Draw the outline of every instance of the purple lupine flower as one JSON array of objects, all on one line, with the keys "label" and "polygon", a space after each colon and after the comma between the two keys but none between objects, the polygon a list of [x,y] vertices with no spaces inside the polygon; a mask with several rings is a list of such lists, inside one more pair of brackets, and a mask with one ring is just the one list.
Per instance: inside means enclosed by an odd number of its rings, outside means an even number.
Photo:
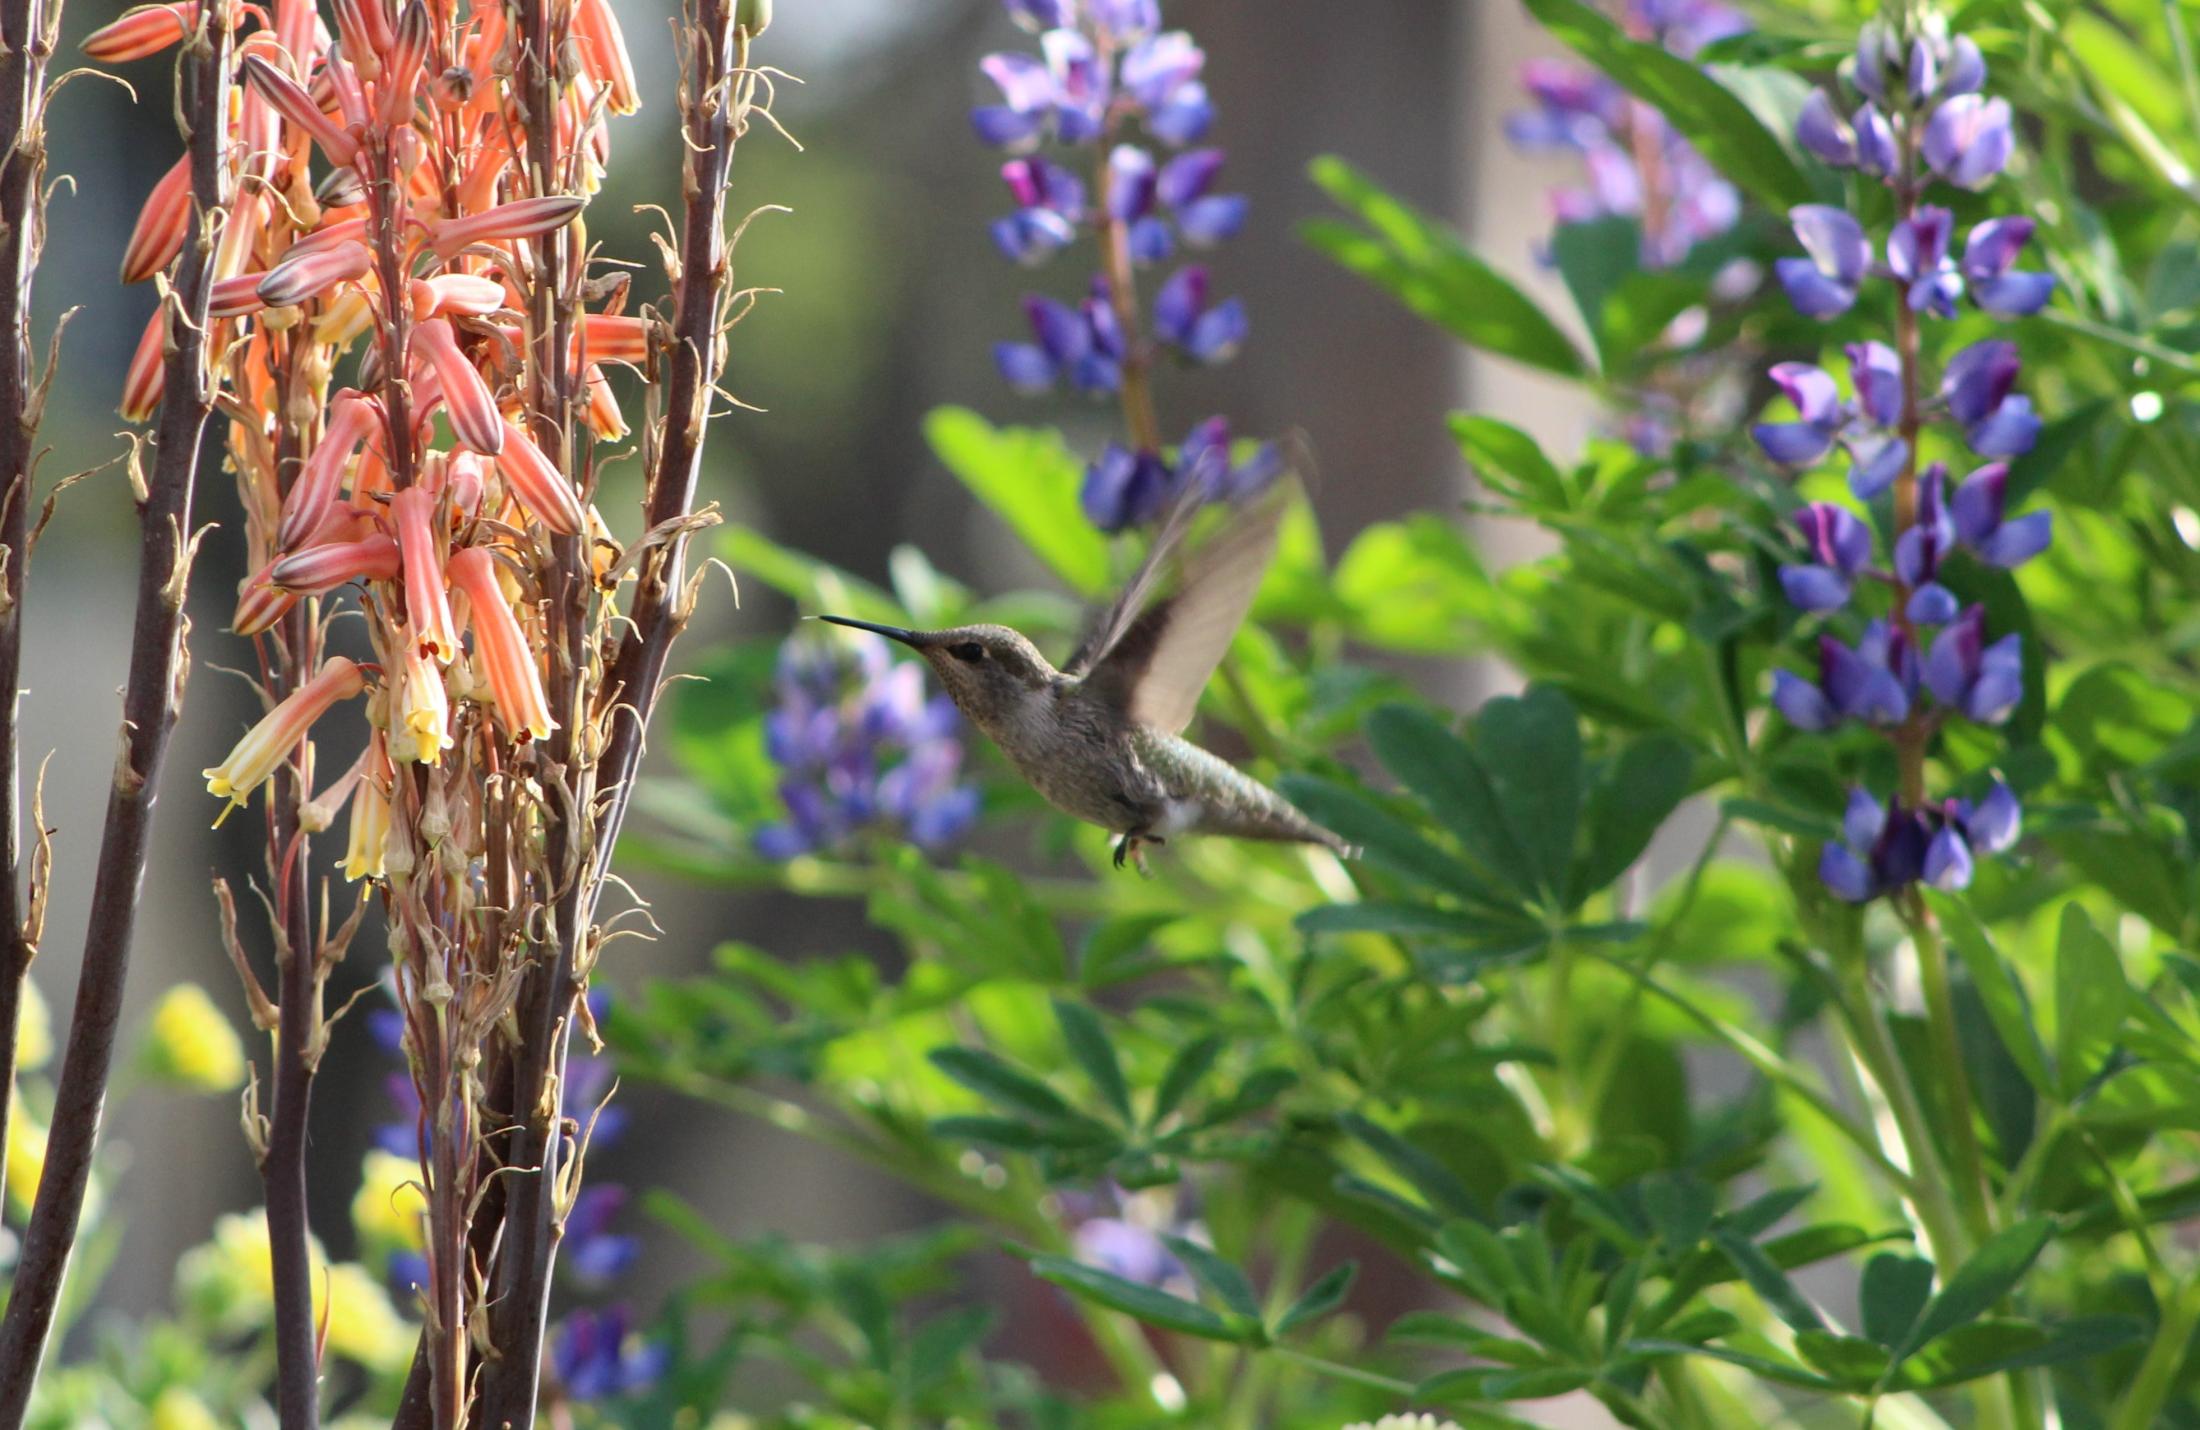
[{"label": "purple lupine flower", "polygon": [[1961,799],[1948,799],[1938,812],[1941,821],[1927,849],[1921,877],[1925,883],[1948,891],[1967,888],[1975,872],[1976,855],[2000,853],[2013,845],[2021,830],[2021,809],[2012,790],[1998,779],[1976,807]]},{"label": "purple lupine flower", "polygon": [[1985,639],[1983,606],[1973,605],[1965,610],[1936,637],[1924,660],[1923,681],[1940,703],[1978,724],[1997,725],[2008,720],[2023,696],[2021,637],[2013,633],[1989,644]]},{"label": "purple lupine flower", "polygon": [[1226,417],[1216,415],[1196,424],[1179,448],[1174,487],[1196,486],[1208,501],[1243,502],[1269,487],[1282,473],[1284,465],[1280,451],[1274,443],[1260,443],[1244,461],[1233,461],[1230,425]]},{"label": "purple lupine flower", "polygon": [[1097,394],[1114,392],[1120,386],[1124,348],[1121,329],[1110,303],[1100,296],[1089,298],[1075,308],[1042,295],[1028,295],[1023,303],[1036,343],[998,343],[995,348],[996,363],[1005,381],[1021,392],[1043,392],[1060,380],[1079,392]]},{"label": "purple lupine flower", "polygon": [[1882,621],[1872,621],[1856,647],[1849,647],[1830,634],[1819,637],[1820,678],[1814,683],[1783,669],[1774,671],[1773,704],[1791,724],[1807,731],[1825,731],[1851,718],[1871,726],[1888,727],[1900,724],[1909,714],[1918,679],[1917,658],[1907,636]]},{"label": "purple lupine flower", "polygon": [[1812,466],[1832,450],[1846,416],[1832,377],[1816,366],[1793,362],[1774,365],[1769,374],[1796,409],[1798,420],[1786,423],[1763,423],[1753,428],[1753,436],[1770,459],[1783,466]]},{"label": "purple lupine flower", "polygon": [[1208,301],[1208,273],[1203,265],[1188,265],[1171,276],[1155,295],[1153,306],[1153,329],[1156,336],[1195,363],[1213,366],[1234,357],[1249,332],[1249,321],[1242,301],[1234,297],[1210,305]]},{"label": "purple lupine flower", "polygon": [[1080,493],[1080,503],[1086,517],[1098,528],[1111,534],[1153,521],[1167,505],[1173,474],[1159,454],[1132,450],[1113,441],[1088,468]]},{"label": "purple lupine flower", "polygon": [[1827,844],[1821,852],[1819,877],[1832,893],[1848,902],[1861,903],[1914,882],[1922,874],[1933,831],[1919,812],[1906,810],[1892,799],[1883,804],[1863,788],[1852,789],[1843,820],[1843,841]]},{"label": "purple lupine flower", "polygon": [[2052,518],[2048,512],[2033,512],[2010,522],[2004,518],[2008,472],[2007,463],[1998,462],[1985,465],[1972,472],[1957,489],[1951,503],[1954,533],[1986,563],[2010,569],[2022,564],[2048,548],[2052,539]]},{"label": "purple lupine flower", "polygon": [[[1610,215],[1640,218],[1652,210],[1637,155],[1655,153],[1660,184],[1657,209],[1667,220],[1655,231],[1645,225],[1640,260],[1648,267],[1667,268],[1682,262],[1695,245],[1729,230],[1740,216],[1740,194],[1652,108],[1631,99],[1614,83],[1598,73],[1555,61],[1537,60],[1523,67],[1520,80],[1537,107],[1507,117],[1507,136],[1521,149],[1569,151],[1581,157],[1590,187],[1555,189],[1550,197],[1555,218],[1564,225]],[[1621,19],[1628,30],[1687,58],[1713,40],[1743,32],[1748,27],[1737,11],[1698,0],[1629,0]]]},{"label": "purple lupine flower", "polygon": [[1906,300],[1913,311],[1930,312],[1943,318],[1955,316],[1955,301],[1963,293],[1963,281],[1948,253],[1954,216],[1945,208],[1927,205],[1894,225],[1887,244],[1888,267],[1896,279],[1906,285]]},{"label": "purple lupine flower", "polygon": [[1004,0],[1005,7],[1013,21],[1026,30],[1037,31],[1063,27],[1073,22],[1076,0]]},{"label": "purple lupine flower", "polygon": [[1831,318],[1847,311],[1856,301],[1858,288],[1870,264],[1870,247],[1858,222],[1843,210],[1824,205],[1801,205],[1790,211],[1790,218],[1797,237],[1808,257],[1777,259],[1774,270],[1797,310],[1810,318]]},{"label": "purple lupine flower", "polygon": [[1778,573],[1789,602],[1806,611],[1837,610],[1848,603],[1856,576],[1868,566],[1872,555],[1872,535],[1865,523],[1844,507],[1824,502],[1806,505],[1794,519],[1813,560],[1808,563],[1782,565]]},{"label": "purple lupine flower", "polygon": [[1001,104],[977,107],[970,114],[971,123],[980,141],[1019,153],[1038,144],[1058,100],[1054,75],[1045,63],[1027,54],[1000,53],[986,56],[980,63],[980,70],[1001,89]]},{"label": "purple lupine flower", "polygon": [[1936,108],[1926,126],[1921,151],[1934,172],[1946,180],[1968,189],[1981,188],[2004,169],[2012,155],[2014,143],[2011,109],[2005,100],[1968,93],[1951,97]]},{"label": "purple lupine flower", "polygon": [[1964,428],[1968,446],[1980,456],[2017,456],[2031,448],[2041,425],[2028,399],[2012,391],[2022,365],[2013,343],[2002,339],[1987,339],[1969,345],[1949,361],[1943,375],[1941,392],[1951,416]]},{"label": "purple lupine flower", "polygon": [[1085,189],[1082,181],[1066,167],[1036,156],[1012,160],[1002,166],[1002,175],[1018,205],[1017,211],[993,222],[990,232],[1003,255],[1027,266],[1035,266],[1075,241],[1078,226],[1085,218]]},{"label": "purple lupine flower", "polygon": [[567,1314],[552,1338],[551,1364],[558,1384],[568,1399],[581,1402],[609,1399],[645,1390],[662,1375],[670,1362],[671,1348],[662,1341],[645,1340],[632,1332],[628,1308],[616,1304],[601,1310],[577,1309]]},{"label": "purple lupine flower", "polygon": [[959,720],[946,696],[925,701],[916,668],[892,661],[882,640],[865,637],[790,640],[781,646],[776,706],[765,718],[766,751],[783,773],[779,790],[788,818],[757,830],[751,840],[759,856],[777,861],[839,845],[873,824],[895,830],[924,849],[941,848],[957,840],[974,822],[979,808],[976,791],[959,783],[962,754]]},{"label": "purple lupine flower", "polygon": [[2012,216],[1989,220],[1974,227],[1967,236],[1961,274],[1977,307],[1993,316],[2005,318],[2025,317],[2039,311],[2052,295],[2056,282],[2051,274],[2014,270],[2014,262],[2034,231],[2035,223],[2030,217]]},{"label": "purple lupine flower", "polygon": [[1905,613],[1915,625],[1940,625],[1954,619],[1959,611],[1955,595],[1938,581],[1941,562],[1956,543],[1956,527],[1948,512],[1944,498],[1946,470],[1944,463],[1935,462],[1918,478],[1916,519],[1897,539],[1894,552],[1894,569],[1898,580],[1912,592]]},{"label": "purple lupine flower", "polygon": [[565,1219],[560,1267],[582,1286],[599,1289],[620,1278],[633,1264],[640,1252],[639,1238],[615,1232],[611,1226],[631,1196],[624,1186],[593,1182],[584,1186],[576,1195]]}]

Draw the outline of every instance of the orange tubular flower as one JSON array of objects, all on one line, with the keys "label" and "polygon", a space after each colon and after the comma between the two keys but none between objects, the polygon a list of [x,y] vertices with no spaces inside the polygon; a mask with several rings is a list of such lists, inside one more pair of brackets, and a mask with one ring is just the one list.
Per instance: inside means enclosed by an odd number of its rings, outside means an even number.
[{"label": "orange tubular flower", "polygon": [[580,196],[562,195],[518,200],[477,213],[446,219],[434,225],[431,246],[438,257],[446,261],[473,243],[534,238],[554,231],[573,221],[587,203]]},{"label": "orange tubular flower", "polygon": [[332,403],[327,430],[302,467],[287,497],[277,533],[277,549],[287,552],[304,543],[335,501],[347,463],[377,425],[380,412],[372,400],[348,389]]},{"label": "orange tubular flower", "polygon": [[191,176],[188,155],[176,162],[151,191],[133,230],[122,261],[121,281],[126,284],[141,282],[165,268],[181,248],[187,232],[191,211]]},{"label": "orange tubular flower", "polygon": [[470,621],[475,637],[475,664],[489,684],[500,722],[515,741],[541,740],[557,727],[549,712],[535,658],[498,581],[494,558],[482,547],[469,547],[452,554],[447,568],[452,586],[467,597],[471,612]]},{"label": "orange tubular flower", "polygon": [[322,295],[340,283],[363,277],[373,269],[373,255],[364,243],[353,241],[299,253],[296,248],[264,275],[257,290],[259,298],[270,307],[291,306]]},{"label": "orange tubular flower", "polygon": [[127,368],[120,409],[121,415],[126,422],[138,423],[149,419],[159,404],[164,384],[165,307],[157,307],[150,318]]},{"label": "orange tubular flower", "polygon": [[528,434],[509,418],[500,418],[503,440],[497,464],[509,490],[534,517],[559,535],[575,535],[582,529],[583,515],[578,496],[569,480],[549,460]]},{"label": "orange tubular flower", "polygon": [[617,362],[638,366],[647,361],[650,350],[650,323],[641,317],[590,313],[583,316],[582,335],[585,356],[590,363]]},{"label": "orange tubular flower", "polygon": [[584,415],[592,434],[600,441],[616,441],[624,437],[629,430],[615,396],[601,368],[591,363],[585,374],[587,402]]},{"label": "orange tubular flower", "polygon": [[338,541],[306,546],[274,563],[268,574],[268,585],[284,591],[318,595],[353,580],[395,580],[403,571],[398,543],[386,534],[376,533],[355,541]]},{"label": "orange tubular flower", "polygon": [[573,15],[573,25],[585,68],[607,91],[607,106],[613,114],[624,115],[636,112],[641,107],[637,83],[620,27],[608,0],[579,0]]},{"label": "orange tubular flower", "polygon": [[430,278],[412,280],[409,288],[415,319],[422,321],[438,316],[452,314],[480,317],[502,311],[508,296],[502,284],[487,277],[458,273],[447,273]]},{"label": "orange tubular flower", "polygon": [[306,89],[257,53],[244,57],[240,73],[283,117],[303,130],[320,146],[331,162],[339,166],[349,166],[357,155],[359,141],[323,114]]},{"label": "orange tubular flower", "polygon": [[251,794],[279,768],[306,737],[311,727],[332,705],[356,695],[364,688],[365,675],[353,661],[342,657],[331,657],[314,677],[270,711],[247,734],[220,765],[204,770],[210,794],[230,800],[221,818],[248,801]]},{"label": "orange tubular flower", "polygon": [[384,73],[379,90],[379,118],[384,125],[394,127],[406,121],[411,116],[431,41],[431,21],[427,10],[420,0],[409,0],[398,19],[393,41],[385,53]]},{"label": "orange tubular flower", "polygon": [[458,637],[446,594],[444,570],[445,537],[436,528],[438,495],[417,485],[395,494],[391,500],[392,519],[397,528],[408,615],[419,651],[447,665],[458,653]]},{"label": "orange tubular flower", "polygon": [[497,455],[505,444],[505,433],[493,397],[478,371],[457,346],[455,334],[446,318],[434,318],[418,326],[414,333],[415,342],[438,377],[455,436],[468,447],[489,456]]},{"label": "orange tubular flower", "polygon": [[182,0],[178,3],[144,5],[132,9],[87,37],[80,48],[86,57],[98,63],[121,63],[149,57],[183,40],[197,28],[200,8],[198,0]]}]

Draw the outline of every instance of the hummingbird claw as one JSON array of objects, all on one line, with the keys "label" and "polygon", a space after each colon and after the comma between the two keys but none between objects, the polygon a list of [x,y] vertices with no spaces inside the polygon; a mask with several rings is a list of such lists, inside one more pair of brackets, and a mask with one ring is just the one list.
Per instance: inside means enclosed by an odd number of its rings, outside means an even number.
[{"label": "hummingbird claw", "polygon": [[1153,875],[1145,859],[1144,846],[1148,844],[1162,844],[1167,841],[1161,836],[1133,832],[1124,834],[1115,847],[1113,861],[1115,868],[1122,869],[1127,858],[1136,868],[1141,877],[1150,879]]}]

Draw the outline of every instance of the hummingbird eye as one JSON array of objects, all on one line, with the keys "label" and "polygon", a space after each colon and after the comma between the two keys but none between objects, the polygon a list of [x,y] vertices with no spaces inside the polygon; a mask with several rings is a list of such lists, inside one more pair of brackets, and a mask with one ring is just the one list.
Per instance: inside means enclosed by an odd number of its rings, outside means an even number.
[{"label": "hummingbird eye", "polygon": [[982,660],[985,654],[984,646],[976,642],[963,642],[950,647],[950,653],[963,662],[975,663]]}]

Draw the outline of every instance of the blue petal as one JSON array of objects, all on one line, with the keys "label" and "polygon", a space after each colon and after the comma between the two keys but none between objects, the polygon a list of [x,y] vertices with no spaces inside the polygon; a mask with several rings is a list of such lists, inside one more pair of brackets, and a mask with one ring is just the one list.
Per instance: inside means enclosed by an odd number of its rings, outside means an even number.
[{"label": "blue petal", "polygon": [[1829,319],[1846,312],[1856,302],[1856,290],[1826,276],[1810,259],[1790,257],[1776,260],[1776,273],[1795,309],[1804,316],[1820,319]]},{"label": "blue petal", "polygon": [[2011,395],[1983,421],[1968,427],[1966,438],[1973,452],[1982,456],[2003,457],[2020,455],[2032,449],[2042,424],[2034,413],[2029,399],[2020,395]]},{"label": "blue petal", "polygon": [[1835,896],[1848,903],[1865,903],[1876,893],[1874,880],[1867,866],[1848,849],[1840,845],[1828,843],[1822,850],[1819,867],[1819,879]]},{"label": "blue petal", "polygon": [[1785,670],[1775,670],[1772,704],[1789,723],[1799,729],[1816,732],[1829,730],[1839,723],[1839,717],[1816,684]]},{"label": "blue petal", "polygon": [[1249,331],[1249,319],[1241,299],[1231,298],[1214,306],[1196,320],[1183,346],[1188,355],[1202,364],[1212,365],[1227,361],[1237,353]]},{"label": "blue petal", "polygon": [[1834,434],[1826,427],[1809,423],[1761,423],[1752,429],[1752,435],[1770,460],[1782,466],[1801,467],[1812,465],[1824,457],[1834,446]]},{"label": "blue petal", "polygon": [[1845,573],[1824,565],[1783,565],[1779,571],[1779,578],[1788,601],[1801,610],[1815,612],[1835,610],[1847,604],[1852,590],[1851,580]]},{"label": "blue petal", "polygon": [[2022,811],[2014,791],[1998,780],[1969,816],[1965,824],[1971,840],[1978,849],[1988,853],[1999,853],[2013,845],[2021,833]]},{"label": "blue petal", "polygon": [[2052,542],[2052,518],[2049,512],[2033,512],[2005,523],[1987,539],[1977,545],[1978,555],[1990,564],[2005,568],[2014,568],[2046,550]]},{"label": "blue petal", "polygon": [[1249,208],[1249,200],[1243,195],[1207,195],[1182,206],[1177,213],[1179,229],[1186,243],[1196,247],[1211,246],[1233,237],[1243,228]]},{"label": "blue petal", "polygon": [[1943,890],[1960,890],[1969,886],[1975,869],[1969,845],[1953,827],[1944,826],[1934,836],[1926,851],[1923,867],[1923,878],[1926,883]]},{"label": "blue petal", "polygon": [[1892,484],[1900,474],[1909,457],[1908,445],[1895,437],[1877,441],[1851,441],[1851,453],[1856,459],[1849,472],[1849,487],[1859,500],[1870,501]]},{"label": "blue petal", "polygon": [[1022,112],[1006,106],[980,106],[970,112],[971,125],[978,139],[989,146],[1016,151],[1026,149],[1036,144],[1044,124],[1044,113]]},{"label": "blue petal", "polygon": [[2052,296],[2057,282],[2052,275],[2040,272],[2016,271],[1988,279],[1974,280],[1970,290],[1974,303],[1985,312],[1997,317],[2014,318],[2029,316],[2041,310]]},{"label": "blue petal", "polygon": [[1914,590],[1904,612],[1915,625],[1942,625],[1956,618],[1960,609],[1959,602],[1953,593],[1935,581],[1919,587]]}]

